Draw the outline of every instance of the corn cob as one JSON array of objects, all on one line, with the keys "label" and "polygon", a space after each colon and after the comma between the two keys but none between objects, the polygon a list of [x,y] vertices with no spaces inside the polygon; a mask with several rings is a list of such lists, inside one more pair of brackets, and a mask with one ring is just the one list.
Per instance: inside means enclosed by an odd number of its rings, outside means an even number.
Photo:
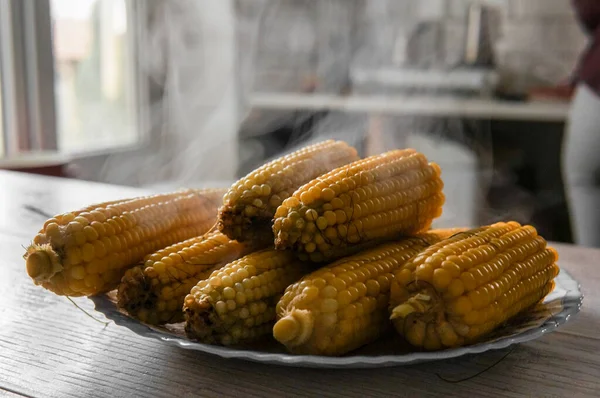
[{"label": "corn cob", "polygon": [[357,152],[354,148],[341,141],[328,140],[314,145],[308,146],[288,155],[272,161],[255,170],[235,183],[223,198],[223,205],[219,212],[219,229],[230,238],[240,241],[252,240],[273,243],[272,226],[273,215],[278,206],[298,188],[316,177],[342,165],[358,160]]},{"label": "corn cob", "polygon": [[273,329],[273,336],[293,353],[331,356],[342,355],[359,347],[373,341],[390,328],[391,323],[388,318],[389,291],[394,271],[429,245],[438,242],[447,235],[443,230],[440,236],[435,231],[385,244],[359,254],[341,259],[310,274],[288,287],[276,307],[277,321]]},{"label": "corn cob", "polygon": [[59,295],[78,296],[94,295],[108,291],[116,287],[126,269],[142,260],[144,256],[179,241],[204,233],[215,224],[217,208],[225,190],[187,190],[168,194],[164,194],[96,204],[77,211],[58,215],[48,220],[28,248],[25,255],[27,272],[35,283]]},{"label": "corn cob", "polygon": [[293,253],[266,249],[248,255],[227,265],[219,270],[213,272],[209,278],[199,281],[184,300],[185,330],[188,337],[207,343],[229,345],[253,341],[270,334],[275,316],[275,305],[286,287],[297,280],[309,271],[308,266],[296,259]]},{"label": "corn cob", "polygon": [[346,249],[352,254],[351,246],[359,243],[394,238],[401,234],[408,235],[428,230],[434,218],[440,216],[445,198],[442,192],[443,183],[440,177],[440,167],[433,163],[428,164],[426,157],[412,149],[393,151],[367,158],[339,168],[319,177],[300,188],[277,209],[273,229],[277,249],[291,248],[300,253],[306,253],[312,261],[330,260],[343,255]]},{"label": "corn cob", "polygon": [[119,307],[125,309],[128,313],[144,322],[151,324],[175,323],[183,321],[182,305],[185,297],[199,281],[208,277],[212,272],[250,252],[251,248],[247,245],[231,240],[220,232],[216,231],[204,236],[198,236],[160,250],[145,257],[143,265],[129,269],[124,275],[118,288],[117,303]]},{"label": "corn cob", "polygon": [[396,272],[391,294],[391,317],[397,331],[413,345],[430,350],[461,346],[473,342],[542,300],[554,287],[554,279],[560,270],[555,263],[558,257],[557,252],[547,244],[532,226],[522,226],[515,222],[497,224],[476,229],[457,235],[430,247],[407,263],[403,268]]}]

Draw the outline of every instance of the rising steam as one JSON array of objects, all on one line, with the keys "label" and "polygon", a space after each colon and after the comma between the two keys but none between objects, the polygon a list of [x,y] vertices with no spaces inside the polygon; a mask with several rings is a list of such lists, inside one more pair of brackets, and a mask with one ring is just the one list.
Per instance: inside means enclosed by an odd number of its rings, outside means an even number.
[{"label": "rising steam", "polygon": [[[159,87],[159,95],[147,106],[151,117],[150,134],[154,139],[137,154],[112,155],[106,160],[99,160],[99,179],[114,183],[149,186],[166,183],[169,187],[211,185],[226,185],[259,164],[310,143],[328,138],[342,139],[359,148],[362,156],[402,147],[414,147],[442,166],[448,200],[442,219],[437,222],[436,226],[477,225],[475,210],[483,201],[491,179],[490,134],[486,126],[468,124],[458,119],[434,119],[418,117],[373,117],[360,113],[326,112],[315,114],[299,111],[267,111],[250,107],[253,92],[323,93],[335,95],[345,92],[349,86],[352,70],[400,67],[400,63],[415,64],[399,54],[415,54],[420,57],[417,64],[431,68],[453,68],[456,60],[451,57],[430,57],[447,41],[432,28],[429,46],[416,51],[410,49],[411,43],[398,39],[417,28],[422,7],[415,0],[237,0],[170,0],[153,3],[143,64],[153,88]],[[354,92],[378,96],[388,94],[386,87],[351,87]],[[309,118],[317,121],[311,128],[305,127]],[[425,13],[425,23],[433,17]],[[411,95],[424,94],[413,89]]]}]

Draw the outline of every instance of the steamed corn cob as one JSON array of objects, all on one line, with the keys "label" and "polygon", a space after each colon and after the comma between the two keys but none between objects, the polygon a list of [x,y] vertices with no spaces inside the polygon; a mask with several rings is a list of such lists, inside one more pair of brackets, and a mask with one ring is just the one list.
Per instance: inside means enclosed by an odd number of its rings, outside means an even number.
[{"label": "steamed corn cob", "polygon": [[430,245],[438,242],[448,235],[443,231],[438,235],[435,231],[385,244],[358,254],[340,259],[304,277],[287,288],[276,308],[277,320],[273,329],[273,336],[293,353],[336,356],[341,355],[374,341],[390,327],[388,310],[390,285],[395,271],[411,258]]},{"label": "steamed corn cob", "polygon": [[548,246],[546,242],[532,226],[522,226],[515,222],[494,224],[457,235],[430,247],[407,263],[403,268],[396,272],[391,297],[391,317],[397,331],[414,346],[432,350],[459,346],[473,342],[542,300],[554,287],[554,278],[558,275],[557,252]]},{"label": "steamed corn cob", "polygon": [[59,295],[78,296],[93,295],[111,290],[117,286],[126,269],[142,260],[144,256],[174,243],[206,232],[215,224],[218,205],[225,190],[186,190],[178,192],[103,203],[87,207],[78,211],[58,215],[48,220],[28,248],[25,255],[27,272],[35,283]]},{"label": "steamed corn cob", "polygon": [[205,236],[198,236],[167,247],[145,257],[143,265],[128,270],[123,277],[118,288],[118,306],[126,310],[130,315],[150,324],[174,323],[183,321],[182,305],[185,297],[199,281],[208,277],[212,272],[250,252],[250,246],[230,239],[217,230]]},{"label": "steamed corn cob", "polygon": [[308,272],[308,267],[297,259],[291,252],[276,251],[271,249],[266,249],[248,255],[212,273],[207,279],[199,281],[184,300],[185,330],[188,337],[207,343],[229,345],[252,341],[270,334],[275,316],[275,305],[286,287]]},{"label": "steamed corn cob", "polygon": [[305,253],[314,261],[321,261],[338,257],[358,243],[393,238],[400,234],[410,235],[428,230],[434,218],[440,216],[445,198],[442,192],[443,183],[440,177],[440,167],[428,162],[424,155],[411,149],[393,151],[367,158],[339,168],[317,178],[300,188],[277,209],[273,227],[276,249],[291,248],[301,253]]},{"label": "steamed corn cob", "polygon": [[252,240],[263,242],[267,241],[272,244],[273,238],[271,226],[274,213],[278,206],[298,188],[316,177],[342,165],[358,160],[357,152],[354,148],[341,141],[328,140],[314,145],[308,146],[286,156],[274,160],[255,170],[234,184],[223,198],[223,205],[219,212],[219,229],[230,238],[242,241]]}]

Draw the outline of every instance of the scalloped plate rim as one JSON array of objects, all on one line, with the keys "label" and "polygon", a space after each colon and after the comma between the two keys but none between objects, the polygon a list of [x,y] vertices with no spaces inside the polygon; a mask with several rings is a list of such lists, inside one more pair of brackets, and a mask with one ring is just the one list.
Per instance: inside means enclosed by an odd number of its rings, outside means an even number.
[{"label": "scalloped plate rim", "polygon": [[[539,326],[517,334],[458,348],[431,352],[420,351],[397,355],[389,354],[373,356],[359,355],[350,355],[342,357],[334,357],[263,352],[206,344],[193,341],[154,329],[120,312],[112,301],[105,295],[94,296],[88,298],[94,303],[96,311],[103,313],[107,319],[113,321],[116,325],[127,328],[133,332],[144,337],[156,339],[181,348],[203,352],[221,357],[225,359],[240,359],[253,362],[298,367],[327,368],[366,368],[400,366],[454,358],[466,355],[482,353],[491,350],[503,349],[513,345],[537,339],[546,334],[554,331],[567,322],[580,311],[584,297],[581,291],[581,284],[562,268],[556,280],[567,286],[563,288],[564,294],[554,300],[561,300],[564,308],[558,313],[547,319]],[[566,301],[572,305],[565,305]]]}]

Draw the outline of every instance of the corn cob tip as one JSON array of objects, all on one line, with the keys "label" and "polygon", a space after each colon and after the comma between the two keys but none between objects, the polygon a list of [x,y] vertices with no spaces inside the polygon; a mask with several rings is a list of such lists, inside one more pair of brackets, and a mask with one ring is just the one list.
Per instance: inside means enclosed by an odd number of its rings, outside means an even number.
[{"label": "corn cob tip", "polygon": [[128,313],[138,315],[139,310],[144,307],[152,306],[157,299],[156,295],[151,293],[151,286],[146,279],[142,268],[138,266],[127,271],[123,277],[117,291],[117,304],[119,308],[125,309]]},{"label": "corn cob tip", "polygon": [[314,327],[314,318],[311,311],[294,309],[276,322],[273,328],[273,337],[281,343],[286,345],[292,347],[304,344],[311,337]]},{"label": "corn cob tip", "polygon": [[28,274],[34,281],[34,283],[39,284],[50,280],[54,275],[62,270],[58,255],[56,253],[49,244],[40,245],[32,244],[27,250],[25,255],[26,263],[26,269]]},{"label": "corn cob tip", "polygon": [[185,331],[188,337],[194,339],[207,343],[216,343],[216,339],[214,335],[213,325],[220,320],[211,313],[213,307],[207,297],[195,301],[193,295],[188,295],[185,300],[184,306],[183,310],[186,318]]}]

